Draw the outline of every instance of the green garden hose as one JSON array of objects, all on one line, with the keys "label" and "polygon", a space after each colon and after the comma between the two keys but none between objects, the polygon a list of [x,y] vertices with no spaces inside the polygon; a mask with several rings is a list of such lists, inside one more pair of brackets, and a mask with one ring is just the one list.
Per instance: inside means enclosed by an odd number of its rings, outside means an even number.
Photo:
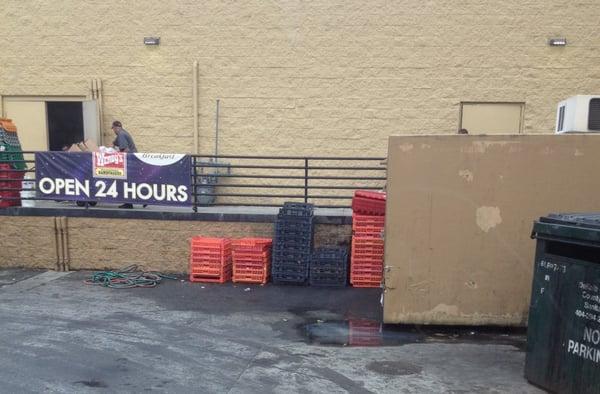
[{"label": "green garden hose", "polygon": [[101,271],[93,273],[91,276],[84,281],[85,284],[96,285],[118,289],[127,289],[139,287],[146,288],[154,287],[161,283],[162,279],[178,279],[175,277],[166,275],[159,272],[147,272],[138,270],[138,265],[131,265],[116,271]]}]

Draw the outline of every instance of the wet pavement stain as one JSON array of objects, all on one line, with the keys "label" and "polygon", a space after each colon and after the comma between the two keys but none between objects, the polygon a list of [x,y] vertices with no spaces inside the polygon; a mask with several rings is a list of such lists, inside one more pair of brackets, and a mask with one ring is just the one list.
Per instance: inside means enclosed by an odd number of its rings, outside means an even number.
[{"label": "wet pavement stain", "polygon": [[400,361],[376,361],[369,363],[366,367],[367,369],[373,372],[384,375],[397,376],[401,376],[419,374],[422,372],[422,367],[411,363]]},{"label": "wet pavement stain", "polygon": [[367,319],[349,319],[336,321],[318,320],[297,326],[299,333],[308,344],[327,346],[398,346],[420,343],[450,343],[499,344],[513,346],[519,351],[523,351],[526,345],[526,341],[523,330],[500,329],[496,327],[451,327],[391,325],[382,324],[380,321]]},{"label": "wet pavement stain", "polygon": [[88,387],[99,388],[106,388],[109,386],[108,385],[101,381],[93,380],[94,379],[87,381],[77,381],[73,383],[76,384],[81,384]]},{"label": "wet pavement stain", "polygon": [[374,320],[360,319],[355,320],[329,321],[317,321],[317,322],[299,326],[301,333],[309,344],[328,346],[398,346],[422,342],[425,338],[422,334],[414,332],[389,330],[385,329],[381,323]]}]

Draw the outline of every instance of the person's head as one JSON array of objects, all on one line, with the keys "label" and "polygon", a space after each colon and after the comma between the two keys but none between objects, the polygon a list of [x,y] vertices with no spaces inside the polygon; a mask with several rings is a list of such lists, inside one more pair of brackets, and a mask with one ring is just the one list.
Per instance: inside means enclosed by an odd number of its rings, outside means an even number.
[{"label": "person's head", "polygon": [[122,123],[120,121],[116,120],[112,122],[112,127],[111,127],[114,133],[117,134],[119,130],[120,131],[122,127]]},{"label": "person's head", "polygon": [[458,130],[458,134],[462,134],[466,135],[468,134],[468,130],[464,128],[462,128]]}]

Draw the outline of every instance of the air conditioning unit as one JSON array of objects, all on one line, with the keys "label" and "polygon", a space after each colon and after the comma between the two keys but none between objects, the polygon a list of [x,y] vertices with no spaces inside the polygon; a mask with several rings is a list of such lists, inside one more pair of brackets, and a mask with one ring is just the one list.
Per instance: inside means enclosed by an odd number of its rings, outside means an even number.
[{"label": "air conditioning unit", "polygon": [[558,104],[555,132],[558,134],[567,133],[577,133],[600,132],[600,95],[578,95],[569,98],[563,101]]}]

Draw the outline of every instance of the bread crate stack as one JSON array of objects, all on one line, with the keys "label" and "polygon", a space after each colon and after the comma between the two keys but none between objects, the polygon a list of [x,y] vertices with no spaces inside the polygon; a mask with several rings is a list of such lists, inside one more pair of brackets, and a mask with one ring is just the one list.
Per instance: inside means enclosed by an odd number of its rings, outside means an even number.
[{"label": "bread crate stack", "polygon": [[275,225],[275,237],[273,246],[272,278],[274,283],[279,284],[288,284],[303,285],[308,284],[310,261],[313,246],[314,230],[314,208],[312,204],[296,203],[285,203],[278,215]]},{"label": "bread crate stack", "polygon": [[26,167],[21,147],[17,133],[17,129],[14,124],[10,119],[0,118],[0,208],[20,205],[20,191],[22,187],[22,181],[25,173]]},{"label": "bread crate stack", "polygon": [[386,193],[362,190],[356,190],[352,204],[353,214],[350,282],[355,287],[380,287],[383,279],[384,255],[384,243],[383,234],[385,222],[385,215]]}]

